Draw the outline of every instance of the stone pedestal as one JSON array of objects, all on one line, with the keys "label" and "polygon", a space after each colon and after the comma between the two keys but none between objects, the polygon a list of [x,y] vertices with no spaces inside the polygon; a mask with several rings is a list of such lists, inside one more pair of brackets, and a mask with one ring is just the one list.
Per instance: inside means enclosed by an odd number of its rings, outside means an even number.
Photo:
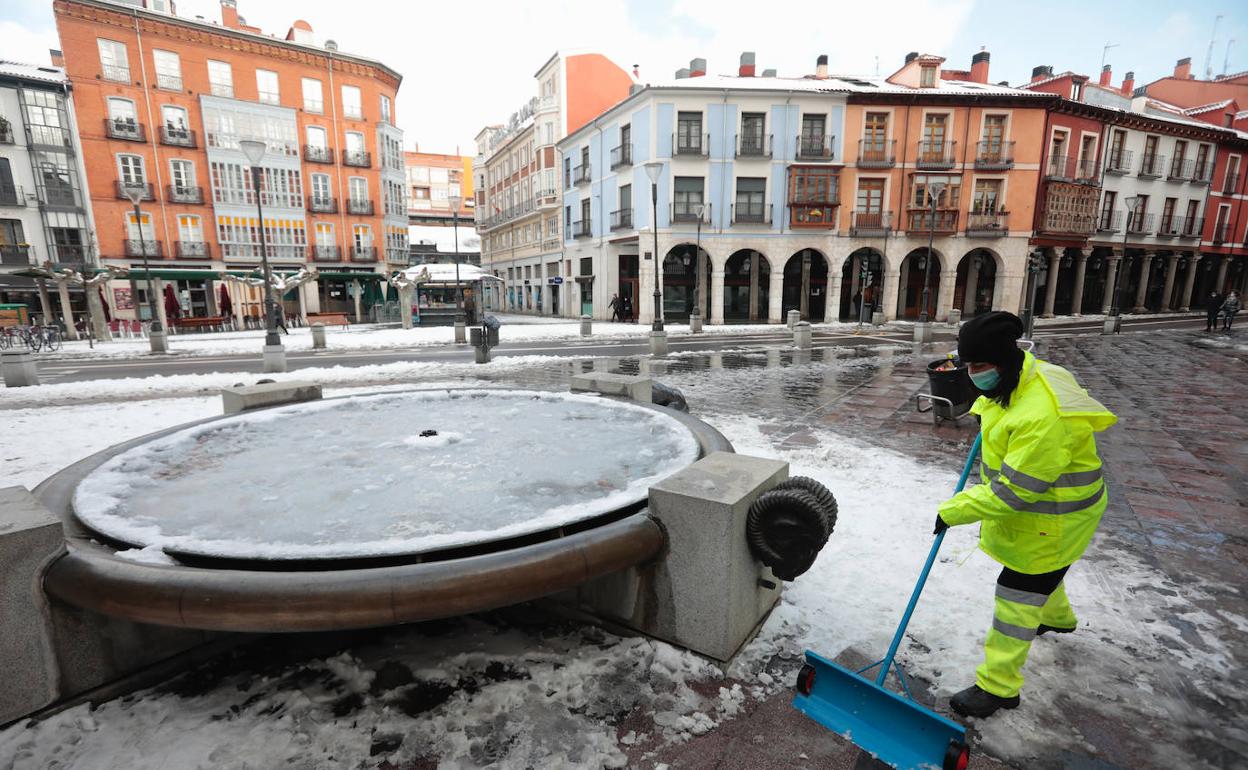
[{"label": "stone pedestal", "polygon": [[275,345],[269,345],[265,344],[263,351],[264,364],[263,368],[265,373],[282,373],[287,371],[286,353],[283,345],[279,344]]},{"label": "stone pedestal", "polygon": [[150,352],[153,354],[163,354],[168,353],[169,349],[167,333],[164,329],[157,331],[149,331],[149,340]]},{"label": "stone pedestal", "polygon": [[948,314],[948,324],[955,327],[960,324],[961,320],[962,311],[958,309],[951,309]]},{"label": "stone pedestal", "polygon": [[689,320],[691,333],[702,333],[703,321],[701,315],[697,314],[695,310],[695,313],[691,315]]},{"label": "stone pedestal", "polygon": [[786,323],[791,330],[801,319],[800,311],[796,310],[791,310],[787,312]]},{"label": "stone pedestal", "polygon": [[233,414],[248,410],[285,404],[322,399],[322,390],[319,384],[303,381],[288,381],[279,383],[268,383],[250,386],[238,386],[223,388],[221,392],[224,414]]},{"label": "stone pedestal", "polygon": [[804,321],[800,321],[793,326],[794,345],[799,349],[809,349],[812,347],[813,337],[811,324]]},{"label": "stone pedestal", "polygon": [[457,344],[464,344],[467,340],[465,322],[461,320],[456,320],[454,324],[454,342]]},{"label": "stone pedestal", "polygon": [[668,354],[668,343],[666,331],[651,331],[649,334],[649,339],[651,354],[655,356],[662,356]]},{"label": "stone pedestal", "polygon": [[1109,316],[1104,319],[1102,333],[1104,335],[1113,334],[1119,330],[1120,316]]},{"label": "stone pedestal", "polygon": [[3,379],[6,387],[13,387],[36,386],[40,384],[37,367],[31,353],[27,351],[16,351],[0,353],[0,367],[3,371]]},{"label": "stone pedestal", "polygon": [[588,337],[592,335],[592,318],[588,315],[582,315],[580,323],[580,335],[584,337]]},{"label": "stone pedestal", "polygon": [[323,323],[318,322],[311,325],[311,330],[313,345],[313,349],[322,350],[327,348],[325,327]]},{"label": "stone pedestal", "polygon": [[490,363],[491,357],[490,348],[483,346],[476,346],[474,349],[474,359],[475,363],[480,364]]},{"label": "stone pedestal", "polygon": [[885,321],[885,316],[883,311],[876,310],[872,314],[871,322],[873,326],[879,327],[884,325]]},{"label": "stone pedestal", "polygon": [[652,402],[652,391],[653,381],[650,377],[598,371],[571,376],[570,387],[572,391],[593,392],[609,395],[620,396],[647,403]]},{"label": "stone pedestal", "polygon": [[932,328],[930,322],[916,322],[913,331],[913,341],[917,343],[930,343],[932,339]]}]

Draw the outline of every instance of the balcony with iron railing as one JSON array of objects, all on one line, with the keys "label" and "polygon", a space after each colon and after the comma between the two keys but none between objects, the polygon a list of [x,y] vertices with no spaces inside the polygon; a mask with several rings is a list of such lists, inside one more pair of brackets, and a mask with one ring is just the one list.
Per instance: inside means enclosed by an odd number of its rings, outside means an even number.
[{"label": "balcony with iron railing", "polygon": [[[45,186],[40,187],[39,194],[40,207],[56,209],[80,208],[80,202],[76,190],[69,186]],[[150,192],[146,200],[153,200]],[[124,198],[120,190],[118,197]]]},{"label": "balcony with iron railing", "polygon": [[1204,217],[1184,217],[1179,219],[1178,234],[1179,239],[1199,239],[1202,235],[1205,219]]},{"label": "balcony with iron railing", "polygon": [[610,153],[610,167],[612,170],[622,167],[631,165],[632,161],[632,144],[623,144],[612,149]]},{"label": "balcony with iron railing", "polygon": [[835,137],[831,135],[812,134],[796,137],[797,151],[797,159],[805,161],[834,161],[834,149],[833,145]]},{"label": "balcony with iron railing", "polygon": [[573,184],[578,185],[585,184],[590,182],[592,169],[590,164],[587,162],[573,168]]},{"label": "balcony with iron railing", "polygon": [[1133,164],[1133,151],[1129,150],[1121,149],[1119,151],[1110,153],[1106,160],[1105,170],[1107,174],[1124,175],[1129,174]]},{"label": "balcony with iron railing", "polygon": [[706,204],[687,202],[674,202],[671,206],[670,212],[672,222],[688,223],[697,223],[699,220],[698,207],[702,206],[701,219],[703,224],[710,224],[710,218],[711,208],[710,204]]},{"label": "balcony with iron railing", "polygon": [[353,198],[347,199],[347,213],[353,215],[374,216],[374,203],[371,199]]},{"label": "balcony with iron railing", "polygon": [[1160,219],[1160,222],[1156,233],[1159,238],[1170,238],[1177,237],[1182,218],[1163,214]]},{"label": "balcony with iron railing", "polygon": [[333,163],[334,159],[332,150],[326,146],[305,144],[303,147],[303,158],[306,162],[317,163]]},{"label": "balcony with iron railing", "polygon": [[1207,160],[1203,162],[1197,161],[1194,167],[1192,176],[1189,181],[1195,184],[1211,184],[1214,169],[1211,161]]},{"label": "balcony with iron railing", "polygon": [[736,149],[735,153],[737,158],[770,158],[772,154],[773,135],[766,135],[753,133],[735,136]]},{"label": "balcony with iron railing", "polygon": [[101,66],[101,75],[104,80],[115,82],[126,83],[130,83],[130,72],[127,66],[111,65],[105,64]]},{"label": "balcony with iron railing", "polygon": [[202,241],[186,241],[178,240],[175,245],[177,256],[181,258],[205,258],[211,256],[210,244]]},{"label": "balcony with iron railing", "polygon": [[67,264],[72,264],[85,263],[87,259],[93,252],[90,246],[79,244],[50,244],[48,247],[49,252],[54,258],[55,262]]},{"label": "balcony with iron railing", "polygon": [[140,200],[147,201],[151,201],[155,200],[154,189],[152,183],[142,183],[115,181],[115,187],[116,195],[118,199],[128,200],[127,189],[137,187],[144,189]]},{"label": "balcony with iron railing", "polygon": [[1098,217],[1097,228],[1099,232],[1111,233],[1120,232],[1122,225],[1123,212],[1110,209],[1103,209]]},{"label": "balcony with iron railing", "polygon": [[632,208],[623,208],[610,212],[610,229],[614,231],[628,229],[632,229],[633,225]]},{"label": "balcony with iron railing", "polygon": [[7,244],[0,246],[0,265],[9,266],[27,266],[31,264],[30,257],[30,249],[29,245]]},{"label": "balcony with iron railing", "polygon": [[311,195],[307,198],[307,209],[312,212],[332,214],[338,212],[338,206],[336,197]]},{"label": "balcony with iron railing", "polygon": [[592,222],[588,217],[584,219],[574,222],[572,228],[572,234],[574,238],[587,238],[592,236]]},{"label": "balcony with iron railing", "polygon": [[1145,153],[1142,157],[1140,169],[1138,176],[1142,178],[1159,178],[1166,165],[1166,156],[1157,154],[1149,154]]},{"label": "balcony with iron railing", "polygon": [[1230,195],[1235,194],[1239,186],[1240,180],[1240,175],[1237,173],[1233,174],[1229,173],[1225,175],[1222,187],[1222,195]]},{"label": "balcony with iron railing", "polygon": [[974,165],[977,170],[1005,170],[1014,167],[1014,155],[1015,141],[993,141],[977,142],[975,161]]},{"label": "balcony with iron railing", "polygon": [[937,209],[933,212],[930,208],[910,208],[907,213],[908,215],[907,232],[913,234],[937,233],[946,234],[956,233],[958,228],[959,211],[955,209]]},{"label": "balcony with iron railing", "polygon": [[1229,223],[1225,222],[1219,222],[1214,225],[1211,241],[1215,244],[1221,244],[1226,243],[1229,239]]},{"label": "balcony with iron railing", "polygon": [[857,164],[861,168],[889,168],[894,167],[896,162],[895,141],[859,140],[859,150]]},{"label": "balcony with iron railing", "polygon": [[371,168],[371,153],[360,150],[344,150],[342,152],[342,165],[361,168]]},{"label": "balcony with iron railing", "polygon": [[163,257],[163,242],[151,240],[127,239],[124,242],[124,256],[129,257]]},{"label": "balcony with iron railing", "polygon": [[866,211],[856,210],[852,212],[850,231],[850,235],[867,237],[874,236],[885,236],[891,229],[891,212],[879,211]]},{"label": "balcony with iron railing", "polygon": [[770,225],[772,221],[773,204],[760,202],[731,203],[730,212],[731,222],[735,225]]},{"label": "balcony with iron railing", "polygon": [[968,214],[965,230],[968,237],[999,237],[1008,235],[1008,212],[1004,211],[997,212],[972,212]]},{"label": "balcony with iron railing", "polygon": [[332,261],[336,262],[341,260],[341,250],[339,246],[335,245],[314,245],[311,249],[311,256],[314,261]]},{"label": "balcony with iron railing", "polygon": [[140,142],[145,141],[145,130],[144,125],[132,119],[126,119],[106,118],[104,122],[106,134],[111,139]]},{"label": "balcony with iron railing", "polygon": [[159,130],[161,143],[165,145],[192,148],[197,146],[195,132],[183,127],[170,126],[166,124],[161,126]]},{"label": "balcony with iron railing", "polygon": [[956,142],[948,141],[942,142],[936,141],[920,140],[916,145],[915,167],[919,169],[936,170],[947,170],[954,168],[955,160]]},{"label": "balcony with iron railing", "polygon": [[180,92],[183,88],[183,80],[181,76],[161,73],[156,73],[156,87],[161,90]]},{"label": "balcony with iron railing", "polygon": [[1152,230],[1155,215],[1147,213],[1142,214],[1138,213],[1133,213],[1128,221],[1127,232],[1133,234],[1146,234]]},{"label": "balcony with iron railing", "polygon": [[166,197],[168,201],[173,203],[194,204],[202,204],[204,201],[203,188],[200,186],[192,186],[169,184],[166,189]]},{"label": "balcony with iron railing", "polygon": [[1091,158],[1080,158],[1064,155],[1050,156],[1046,169],[1046,179],[1054,181],[1072,181],[1087,184],[1099,184],[1099,161]]},{"label": "balcony with iron railing", "polygon": [[23,188],[17,185],[7,184],[0,183],[0,206],[7,207],[25,207],[26,203]]},{"label": "balcony with iron railing", "polygon": [[683,155],[702,156],[707,155],[709,144],[709,135],[695,134],[684,136],[677,134],[673,134],[673,154],[679,156]]},{"label": "balcony with iron railing", "polygon": [[375,262],[377,259],[377,248],[374,246],[362,246],[354,245],[351,249],[351,257],[352,261],[365,262]]},{"label": "balcony with iron railing", "polygon": [[1166,179],[1173,181],[1186,181],[1191,180],[1194,171],[1195,161],[1191,159],[1186,159],[1179,157],[1175,157],[1171,162]]}]

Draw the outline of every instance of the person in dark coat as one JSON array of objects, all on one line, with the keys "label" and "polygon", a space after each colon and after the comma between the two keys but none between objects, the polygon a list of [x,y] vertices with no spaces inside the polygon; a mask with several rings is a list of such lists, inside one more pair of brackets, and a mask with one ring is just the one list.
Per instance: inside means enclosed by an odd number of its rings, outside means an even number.
[{"label": "person in dark coat", "polygon": [[1241,303],[1236,292],[1231,291],[1221,305],[1221,310],[1224,321],[1223,329],[1230,332],[1235,316],[1241,308]]},{"label": "person in dark coat", "polygon": [[630,296],[626,295],[622,299],[622,309],[621,320],[626,321],[633,321],[633,314],[632,301]]},{"label": "person in dark coat", "polygon": [[612,300],[610,301],[609,306],[611,313],[611,319],[613,322],[621,320],[622,316],[622,303],[618,295],[619,294],[613,294]]},{"label": "person in dark coat", "polygon": [[1205,302],[1206,316],[1206,331],[1210,332],[1214,330],[1224,301],[1222,296],[1215,290],[1211,290]]}]

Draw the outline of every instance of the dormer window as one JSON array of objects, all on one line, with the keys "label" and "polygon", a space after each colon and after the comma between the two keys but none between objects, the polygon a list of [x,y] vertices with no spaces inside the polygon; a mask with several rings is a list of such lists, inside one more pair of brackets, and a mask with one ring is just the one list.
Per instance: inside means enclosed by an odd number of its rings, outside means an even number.
[{"label": "dormer window", "polygon": [[925,88],[932,88],[936,86],[936,67],[931,65],[925,65],[921,67],[920,78],[920,87]]}]

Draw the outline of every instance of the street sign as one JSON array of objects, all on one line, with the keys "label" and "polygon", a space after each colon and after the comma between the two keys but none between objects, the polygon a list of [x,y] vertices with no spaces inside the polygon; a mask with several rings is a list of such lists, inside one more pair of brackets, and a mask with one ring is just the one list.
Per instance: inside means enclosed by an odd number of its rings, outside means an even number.
[{"label": "street sign", "polygon": [[554,277],[548,277],[548,284],[554,285],[558,285],[563,283],[563,278],[558,276]]}]

